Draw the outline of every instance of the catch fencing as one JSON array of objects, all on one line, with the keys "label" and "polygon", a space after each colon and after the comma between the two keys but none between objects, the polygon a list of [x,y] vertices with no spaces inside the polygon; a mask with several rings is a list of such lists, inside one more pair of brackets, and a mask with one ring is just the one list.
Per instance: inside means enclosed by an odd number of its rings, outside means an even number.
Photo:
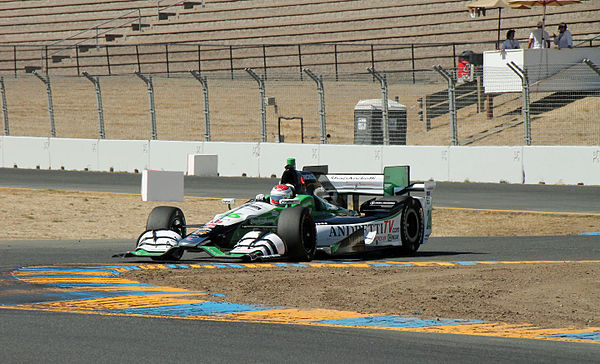
[{"label": "catch fencing", "polygon": [[[383,72],[370,69],[360,73],[320,72],[304,67],[301,72],[272,72],[267,75],[260,69],[145,74],[141,72],[111,76],[83,73],[79,76],[32,74],[0,77],[4,135],[71,138],[189,140],[348,144],[363,143],[421,145],[600,145],[600,75],[590,66],[567,67],[570,72],[559,72],[541,82],[524,83],[518,78],[515,92],[486,94],[483,76],[477,68],[472,72],[449,67],[405,72]],[[370,100],[372,118],[360,119],[358,103],[365,100]],[[405,117],[392,116],[401,107],[405,107]],[[383,97],[396,102],[387,104],[381,103]],[[371,139],[360,138],[360,133],[372,135]],[[527,69],[524,74],[531,74],[535,69]],[[405,133],[400,138],[395,132]]]}]

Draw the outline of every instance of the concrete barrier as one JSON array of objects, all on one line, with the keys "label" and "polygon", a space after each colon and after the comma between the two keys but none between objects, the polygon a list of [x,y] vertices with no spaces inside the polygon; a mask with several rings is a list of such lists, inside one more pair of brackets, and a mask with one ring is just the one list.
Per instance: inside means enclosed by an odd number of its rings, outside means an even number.
[{"label": "concrete barrier", "polygon": [[78,139],[0,136],[0,167],[56,169],[63,167],[70,170],[117,171],[130,172],[141,171],[145,169],[186,172],[188,154],[209,154],[218,156],[217,172],[221,176],[236,176],[261,177],[280,176],[287,157],[295,157],[299,168],[305,165],[329,164],[331,172],[366,173],[380,173],[385,165],[410,165],[412,180],[527,183],[600,185],[600,146],[516,146],[494,147],[406,146],[336,145],[276,143],[206,142]]},{"label": "concrete barrier", "polygon": [[3,167],[11,168],[13,167],[34,169],[37,168],[46,169],[50,168],[50,157],[49,150],[50,138],[38,137],[11,137],[3,136],[3,146],[4,154]]},{"label": "concrete barrier", "polygon": [[578,147],[570,146],[563,147],[541,146],[539,147],[523,147],[523,163],[524,183],[531,184],[543,183],[548,184],[573,184],[600,185],[600,147],[596,146],[590,147]]},{"label": "concrete barrier", "polygon": [[188,154],[187,163],[186,175],[203,176],[218,176],[218,156],[215,154]]},{"label": "concrete barrier", "polygon": [[184,176],[183,172],[177,171],[160,171],[143,169],[142,173],[141,192],[142,201],[183,201],[184,197]]},{"label": "concrete barrier", "polygon": [[48,138],[49,168],[54,169],[79,170],[99,170],[98,140],[71,138]]},{"label": "concrete barrier", "polygon": [[173,171],[185,171],[187,168],[187,155],[192,154],[202,154],[204,146],[202,142],[180,141],[163,141],[153,140],[149,142],[149,165],[147,169]]},{"label": "concrete barrier", "polygon": [[482,181],[500,183],[498,182],[511,183],[523,183],[523,172],[522,149],[520,146],[512,147],[476,146],[478,147],[449,147],[448,180],[462,182],[475,182]]}]

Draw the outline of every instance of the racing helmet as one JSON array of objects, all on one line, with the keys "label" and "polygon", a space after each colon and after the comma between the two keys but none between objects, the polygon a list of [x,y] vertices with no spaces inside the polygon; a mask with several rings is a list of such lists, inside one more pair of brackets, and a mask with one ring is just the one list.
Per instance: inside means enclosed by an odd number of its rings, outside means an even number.
[{"label": "racing helmet", "polygon": [[279,200],[292,198],[294,195],[293,187],[287,184],[279,184],[274,187],[273,188],[270,193],[270,203],[275,205],[279,205],[280,201]]}]

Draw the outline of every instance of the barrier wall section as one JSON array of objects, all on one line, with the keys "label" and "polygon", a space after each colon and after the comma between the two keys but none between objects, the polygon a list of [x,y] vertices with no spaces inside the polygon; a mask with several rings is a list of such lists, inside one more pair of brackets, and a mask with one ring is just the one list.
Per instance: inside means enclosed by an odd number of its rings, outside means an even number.
[{"label": "barrier wall section", "polygon": [[600,146],[581,147],[559,146],[518,146],[496,147],[432,146],[373,146],[271,143],[157,141],[143,140],[106,140],[0,136],[0,167],[9,168],[87,170],[93,171],[140,172],[145,169],[185,172],[187,167],[187,155],[204,153],[218,155],[218,171],[221,176],[269,177],[279,175],[288,157],[296,158],[297,166],[327,164],[332,172],[365,173],[380,173],[386,165],[411,165],[411,180],[429,180],[462,182],[574,184],[600,185]]}]

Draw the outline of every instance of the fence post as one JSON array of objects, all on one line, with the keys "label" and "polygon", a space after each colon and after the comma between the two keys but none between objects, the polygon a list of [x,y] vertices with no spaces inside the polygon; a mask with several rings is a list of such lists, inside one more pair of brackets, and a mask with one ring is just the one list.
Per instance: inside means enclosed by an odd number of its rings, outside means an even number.
[{"label": "fence post", "polygon": [[5,87],[4,83],[4,79],[1,75],[0,78],[0,89],[2,100],[2,107],[4,122],[4,133],[5,137],[10,135],[9,128],[9,123],[7,106],[6,95]]},{"label": "fence post", "polygon": [[522,112],[524,120],[524,139],[525,145],[531,145],[531,138],[530,115],[530,111],[529,107],[530,101],[529,89],[528,78],[525,71],[522,69],[512,61],[506,65],[521,78],[523,92],[522,90],[523,107]]},{"label": "fence post", "polygon": [[198,72],[200,73],[202,72],[201,61],[201,45],[199,45],[197,46],[198,64]]},{"label": "fence post", "polygon": [[14,73],[16,79],[17,77],[17,47],[15,46],[13,46],[13,59]]},{"label": "fence post", "polygon": [[151,127],[152,139],[155,140],[157,139],[156,118],[155,110],[154,97],[154,92],[152,80],[151,76],[146,77],[139,72],[135,72],[136,75],[146,83],[149,97],[150,109]]},{"label": "fence post", "polygon": [[190,70],[190,72],[201,84],[203,89],[204,105],[205,132],[204,137],[204,141],[210,141],[211,137],[210,128],[210,120],[209,105],[208,88],[207,81],[206,77],[202,77],[198,72],[194,70]]},{"label": "fence post", "polygon": [[385,73],[382,75],[374,70],[373,68],[366,68],[373,76],[375,78],[379,80],[381,84],[382,98],[382,105],[383,113],[382,117],[383,129],[383,141],[384,145],[390,145],[389,134],[389,128],[388,105],[388,87]]},{"label": "fence post", "polygon": [[90,75],[87,71],[83,71],[82,73],[88,80],[94,84],[95,88],[96,95],[97,101],[98,123],[98,130],[100,139],[105,139],[105,133],[103,113],[103,108],[101,90],[99,79],[98,77],[94,77]]},{"label": "fence post", "polygon": [[267,74],[267,61],[266,52],[266,48],[265,44],[262,45],[263,55],[263,69],[264,79],[266,80],[268,79]]},{"label": "fence post", "polygon": [[411,54],[412,72],[412,83],[414,84],[416,83],[415,66],[415,57],[414,48],[414,44],[411,44]]},{"label": "fence post", "polygon": [[438,73],[448,81],[449,112],[450,116],[451,136],[451,145],[454,146],[458,145],[457,124],[456,99],[456,92],[455,88],[456,82],[451,74],[445,70],[439,65],[433,67]]},{"label": "fence post", "polygon": [[109,75],[113,74],[111,72],[110,58],[109,51],[109,47],[107,44],[105,47],[106,55],[106,57],[108,73]]},{"label": "fence post", "polygon": [[336,82],[339,81],[338,66],[338,57],[337,44],[334,44],[334,51],[335,69],[335,76]]},{"label": "fence post", "polygon": [[302,70],[303,70],[302,60],[301,45],[299,44],[297,45],[298,51],[298,58],[300,74],[300,80],[303,81],[303,74]]},{"label": "fence post", "polygon": [[325,95],[322,75],[317,75],[313,73],[310,69],[306,68],[305,67],[304,72],[306,73],[316,82],[318,91],[319,101],[320,128],[320,136],[321,144],[327,144],[326,121],[325,104],[324,93]]},{"label": "fence post", "polygon": [[141,72],[141,66],[140,61],[139,48],[137,44],[135,47],[136,51],[136,55],[137,63],[138,72]]},{"label": "fence post", "polygon": [[75,46],[76,62],[77,75],[80,76],[80,70],[79,53],[79,46],[75,45]]},{"label": "fence post", "polygon": [[35,70],[31,72],[37,77],[45,84],[47,93],[48,102],[48,106],[50,121],[50,133],[51,137],[56,137],[56,132],[54,119],[54,115],[52,97],[51,85],[50,82],[49,75],[46,75],[46,78],[40,76]]},{"label": "fence post", "polygon": [[168,43],[166,43],[165,46],[165,50],[166,64],[166,68],[167,76],[168,78],[170,73],[169,56]]},{"label": "fence post", "polygon": [[245,68],[245,71],[251,75],[257,82],[259,86],[260,96],[261,120],[261,138],[262,142],[267,142],[266,120],[265,91],[265,87],[264,80],[257,75],[253,70],[249,68]]},{"label": "fence post", "polygon": [[234,73],[233,56],[233,50],[231,44],[229,47],[229,52],[230,66],[231,78],[233,81],[234,77]]}]

